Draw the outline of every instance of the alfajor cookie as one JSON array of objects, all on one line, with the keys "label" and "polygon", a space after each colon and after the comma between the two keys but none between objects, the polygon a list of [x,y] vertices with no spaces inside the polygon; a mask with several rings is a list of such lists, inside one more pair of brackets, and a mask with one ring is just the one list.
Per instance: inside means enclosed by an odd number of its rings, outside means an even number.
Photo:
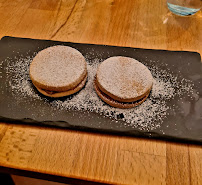
[{"label": "alfajor cookie", "polygon": [[136,106],[142,103],[148,96],[151,90],[153,83],[153,78],[151,73],[147,67],[143,64],[136,60],[128,57],[117,56],[113,57],[107,59],[101,63],[97,70],[94,86],[97,93],[100,98],[107,103],[112,106],[120,108],[131,108]]},{"label": "alfajor cookie", "polygon": [[77,50],[73,48],[66,46],[54,46],[45,49],[39,52],[34,58],[30,65],[30,72],[29,70],[30,77],[34,85],[39,92],[47,96],[54,97],[58,97],[67,96],[73,94],[77,92],[83,88],[86,82],[87,78],[87,64],[82,54]]}]

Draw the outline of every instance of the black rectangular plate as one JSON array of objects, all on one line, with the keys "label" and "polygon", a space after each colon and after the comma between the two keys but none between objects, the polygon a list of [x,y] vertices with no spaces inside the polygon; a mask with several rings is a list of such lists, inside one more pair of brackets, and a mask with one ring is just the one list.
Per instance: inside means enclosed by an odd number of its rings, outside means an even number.
[{"label": "black rectangular plate", "polygon": [[[172,51],[144,49],[99,45],[52,41],[46,40],[38,40],[21,38],[5,37],[0,41],[0,64],[3,63],[0,67],[2,77],[0,79],[0,121],[28,124],[35,124],[45,126],[53,126],[79,130],[113,134],[162,139],[182,142],[202,144],[202,67],[200,54],[193,52]],[[185,100],[188,104],[188,110],[185,106],[186,111],[178,109],[173,114],[171,113],[163,122],[160,128],[157,128],[151,131],[145,131],[138,128],[133,128],[125,126],[125,122],[121,120],[115,121],[113,119],[105,117],[93,112],[72,110],[58,111],[43,103],[43,100],[50,101],[52,100],[40,95],[42,100],[32,99],[25,97],[19,100],[18,97],[14,96],[7,80],[8,77],[6,73],[7,63],[1,61],[5,61],[8,57],[13,62],[17,62],[19,58],[27,57],[28,53],[31,55],[43,49],[55,45],[64,45],[73,47],[79,50],[85,57],[88,56],[88,60],[92,60],[96,57],[100,57],[100,62],[111,56],[126,56],[134,58],[149,66],[151,64],[147,61],[154,61],[156,66],[163,69],[169,68],[173,74],[179,74],[184,78],[191,80],[194,85],[195,91],[199,92],[196,99],[194,101],[190,101],[189,97],[185,94],[181,99]],[[177,104],[180,108],[181,101],[176,99],[167,102],[168,105]],[[92,51],[96,52],[92,55]]]}]

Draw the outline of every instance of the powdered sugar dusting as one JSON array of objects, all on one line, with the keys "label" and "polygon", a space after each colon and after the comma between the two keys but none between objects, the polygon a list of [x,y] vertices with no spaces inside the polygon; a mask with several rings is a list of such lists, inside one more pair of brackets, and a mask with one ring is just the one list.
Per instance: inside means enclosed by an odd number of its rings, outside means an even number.
[{"label": "powdered sugar dusting", "polygon": [[2,78],[2,72],[3,66],[2,68],[3,61],[0,61],[0,78]]},{"label": "powdered sugar dusting", "polygon": [[[163,122],[169,114],[169,110],[173,110],[176,108],[170,105],[166,102],[173,100],[176,96],[182,97],[182,95],[186,93],[191,95],[194,92],[193,85],[191,82],[185,79],[181,79],[177,76],[173,74],[168,70],[163,70],[159,68],[151,61],[150,67],[148,67],[151,72],[153,76],[153,87],[149,97],[140,106],[130,109],[120,109],[111,107],[102,101],[97,95],[93,87],[93,82],[98,66],[102,60],[96,57],[92,60],[88,60],[88,55],[86,55],[87,62],[88,76],[88,80],[86,86],[78,93],[72,97],[61,100],[56,99],[48,103],[52,107],[57,111],[66,110],[70,109],[89,112],[95,112],[100,115],[107,117],[109,117],[122,127],[122,126],[126,127],[135,128],[142,130],[150,131],[160,127]],[[34,56],[31,56],[26,58],[22,57],[15,62],[13,62],[8,58],[3,62],[7,62],[7,68],[6,68],[8,76],[13,78],[8,78],[9,82],[9,87],[12,91],[14,95],[17,95],[18,99],[23,99],[25,96],[34,99],[40,99],[42,103],[47,103],[45,99],[38,94],[34,88],[29,78],[29,66]],[[124,126],[122,122],[118,121],[120,120],[124,121]]]},{"label": "powdered sugar dusting", "polygon": [[[153,89],[151,94],[149,98],[139,106],[135,108],[131,109],[120,109],[112,107],[108,105],[102,101],[100,99],[97,95],[93,87],[93,83],[94,77],[96,73],[96,67],[98,66],[99,62],[95,60],[95,61],[92,65],[88,65],[88,82],[85,88],[76,96],[70,100],[62,101],[57,100],[51,103],[54,106],[56,106],[60,109],[67,109],[86,110],[100,114],[109,117],[113,118],[116,120],[122,119],[128,124],[126,125],[134,128],[138,128],[142,130],[152,130],[160,126],[163,120],[166,117],[167,113],[166,111],[170,108],[166,104],[166,99],[174,97],[173,92],[174,94],[174,87],[171,85],[166,88],[162,81],[154,78],[153,85]],[[163,92],[161,95],[161,100],[159,101],[159,92]]]},{"label": "powdered sugar dusting", "polygon": [[13,61],[8,58],[3,62],[7,62],[7,74],[12,76],[12,78],[9,78],[9,80],[8,84],[9,84],[8,88],[11,88],[13,94],[18,96],[19,99],[23,99],[24,96],[27,96],[39,99],[41,99],[41,98],[34,90],[30,79],[29,78],[29,66],[31,62],[33,59],[34,58],[29,56],[26,58],[19,58],[21,59],[15,58],[18,61],[14,63]]}]

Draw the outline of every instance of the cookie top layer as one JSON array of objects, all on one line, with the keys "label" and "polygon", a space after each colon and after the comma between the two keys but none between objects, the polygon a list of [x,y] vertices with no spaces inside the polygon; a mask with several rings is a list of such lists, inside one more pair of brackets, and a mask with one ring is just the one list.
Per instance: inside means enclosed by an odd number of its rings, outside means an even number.
[{"label": "cookie top layer", "polygon": [[66,46],[54,46],[45,49],[39,52],[34,58],[31,64],[30,65],[30,77],[34,84],[36,84],[38,88],[51,91],[66,91],[71,89],[77,86],[84,78],[87,73],[87,64],[84,57],[83,56],[79,51],[73,48]]},{"label": "cookie top layer", "polygon": [[97,84],[101,91],[102,91],[109,96],[115,100],[122,102],[130,102],[135,101],[143,97],[151,90],[153,82],[153,78],[151,73],[147,67],[138,61],[132,58],[119,56],[115,56],[117,57],[112,57],[107,59],[103,62],[102,62],[98,68],[96,77],[97,79]]}]

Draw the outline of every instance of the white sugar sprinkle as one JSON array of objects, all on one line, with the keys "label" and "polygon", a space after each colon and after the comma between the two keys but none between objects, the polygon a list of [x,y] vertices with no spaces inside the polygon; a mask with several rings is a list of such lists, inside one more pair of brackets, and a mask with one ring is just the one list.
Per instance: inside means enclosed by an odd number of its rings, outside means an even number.
[{"label": "white sugar sprinkle", "polygon": [[[150,131],[160,127],[164,120],[169,114],[169,109],[175,109],[175,106],[169,106],[167,102],[171,100],[176,96],[182,97],[184,93],[189,94],[187,93],[193,94],[193,84],[189,81],[185,79],[180,80],[178,77],[168,70],[163,70],[155,66],[155,62],[149,64],[153,67],[149,67],[149,68],[153,76],[153,86],[152,91],[148,99],[139,106],[131,109],[120,109],[111,107],[103,102],[97,95],[93,87],[93,81],[99,64],[101,60],[95,57],[93,61],[88,59],[89,55],[86,55],[88,72],[88,80],[85,88],[71,98],[72,99],[67,98],[66,100],[60,100],[54,99],[49,105],[53,107],[58,111],[71,109],[91,112],[95,112],[103,116],[112,118],[116,120],[117,124],[122,124],[121,126],[141,129],[142,130]],[[42,102],[47,103],[44,98],[38,95],[35,90],[34,90],[29,78],[29,67],[31,60],[32,62],[33,57],[29,57],[25,58],[21,57],[20,59],[16,58],[17,61],[11,61],[13,60],[8,58],[3,62],[7,62],[7,72],[10,77],[8,77],[9,83],[9,88],[11,88],[13,93],[18,96],[17,97],[23,101],[23,97],[27,96],[36,99],[40,99]],[[125,125],[118,121],[119,120],[125,121]]]}]

